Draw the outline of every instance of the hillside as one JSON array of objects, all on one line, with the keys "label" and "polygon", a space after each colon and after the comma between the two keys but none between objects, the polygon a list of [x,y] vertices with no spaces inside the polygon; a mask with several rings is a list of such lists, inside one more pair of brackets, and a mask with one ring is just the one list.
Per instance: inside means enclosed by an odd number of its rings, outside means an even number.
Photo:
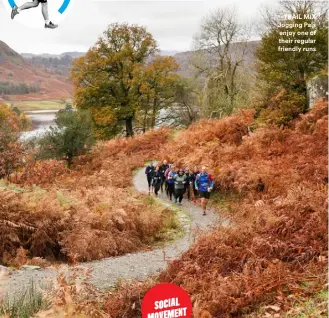
[{"label": "hillside", "polygon": [[[60,75],[68,76],[72,63],[73,59],[84,55],[86,52],[65,52],[57,55],[55,54],[39,54],[23,53],[21,54],[24,59],[28,63],[41,68],[45,68]],[[193,53],[193,51],[179,52],[172,50],[161,50],[159,55],[166,56],[173,56],[176,60],[180,66],[179,71],[180,74],[185,77],[193,77],[194,75],[190,60]],[[256,48],[260,41],[249,41],[247,48],[247,52],[245,56],[245,60],[244,65],[246,65],[248,70],[252,72],[254,61],[255,61],[254,54]],[[242,47],[240,43],[232,44],[232,48],[231,50],[233,55],[239,56],[241,52]],[[209,59],[216,60],[216,56],[209,56]]]},{"label": "hillside", "polygon": [[24,60],[22,56],[13,50],[5,43],[0,40],[0,65],[6,62],[6,61],[10,61],[14,63],[19,65],[23,65],[24,64]]},{"label": "hillside", "polygon": [[[174,55],[176,60],[180,66],[179,72],[185,77],[193,77],[193,70],[191,66],[191,62],[190,60],[194,51],[187,51],[185,52],[178,53]],[[249,70],[252,70],[255,60],[254,53],[256,49],[260,42],[258,41],[249,41],[247,47],[246,54],[244,58],[244,65],[246,65]],[[242,46],[240,43],[232,44],[231,50],[231,54],[237,56],[241,55]],[[208,55],[208,61],[215,61],[217,56],[210,54],[212,55]]]},{"label": "hillside", "polygon": [[23,57],[12,49],[4,42],[0,41],[0,98],[8,101],[23,100],[50,100],[55,99],[68,98],[72,95],[73,89],[71,82],[67,78],[67,76],[56,74],[54,71],[28,63]]},{"label": "hillside", "polygon": [[[110,295],[105,303],[105,311],[113,317],[139,317],[140,303],[148,289],[158,283],[172,283],[182,286],[189,294],[194,304],[194,317],[199,318],[249,317],[288,317],[286,313],[326,290],[328,246],[327,231],[328,218],[327,211],[327,186],[328,180],[327,163],[328,103],[318,103],[309,113],[299,117],[288,130],[274,127],[258,128],[252,133],[248,132],[248,127],[253,121],[253,111],[247,111],[219,120],[203,120],[178,133],[164,144],[158,156],[167,159],[180,167],[191,167],[205,164],[214,176],[216,188],[211,200],[221,216],[225,215],[233,221],[234,227],[228,228],[219,226],[202,238],[180,258],[171,262],[167,269],[154,281],[123,285],[117,292]],[[312,315],[290,315],[289,317],[323,317],[318,314]],[[299,313],[307,313],[303,308]]]},{"label": "hillside", "polygon": [[[75,58],[83,56],[87,53],[85,52],[81,52],[75,51],[73,52],[64,52],[60,54],[51,54],[45,53],[39,54],[25,53],[21,53],[21,56],[26,59],[30,59],[35,57],[44,58],[57,58],[59,59],[65,56],[68,56],[72,58]],[[173,50],[161,50],[160,55],[169,56],[173,56],[178,53],[177,51]]]},{"label": "hillside", "polygon": [[[325,293],[327,272],[327,199],[328,103],[322,102],[293,122],[290,128],[259,127],[252,132],[248,129],[253,123],[254,110],[245,110],[220,120],[202,120],[182,131],[156,130],[129,139],[119,138],[99,143],[90,154],[76,159],[71,172],[66,169],[63,162],[53,161],[33,162],[13,178],[16,184],[0,190],[0,203],[3,202],[3,218],[15,226],[3,228],[8,232],[0,231],[7,240],[8,251],[3,250],[3,263],[18,263],[22,249],[14,250],[22,244],[29,252],[29,257],[38,256],[73,262],[104,258],[138,250],[156,234],[163,212],[155,214],[153,197],[136,195],[130,188],[132,171],[152,158],[167,159],[180,167],[207,165],[214,177],[216,188],[210,200],[218,214],[232,220],[233,227],[217,226],[210,230],[179,258],[172,260],[166,270],[145,282],[119,283],[113,291],[97,295],[98,304],[93,301],[92,287],[87,284],[88,301],[82,304],[77,297],[70,305],[83,312],[89,304],[95,312],[103,308],[102,316],[93,313],[92,317],[122,317],[139,318],[141,301],[149,288],[158,283],[172,283],[182,286],[189,294],[193,302],[195,318],[254,317],[305,317],[285,315],[301,303]],[[306,317],[323,317],[319,314]]]},{"label": "hillside", "polygon": [[[68,76],[71,68],[73,59],[83,56],[87,53],[85,52],[64,52],[60,54],[46,54],[48,53],[39,54],[23,53],[21,54],[27,63],[37,67],[44,68],[50,71],[54,72],[59,75]],[[172,51],[166,50],[160,52],[160,55],[167,56],[174,56],[178,51]]]}]

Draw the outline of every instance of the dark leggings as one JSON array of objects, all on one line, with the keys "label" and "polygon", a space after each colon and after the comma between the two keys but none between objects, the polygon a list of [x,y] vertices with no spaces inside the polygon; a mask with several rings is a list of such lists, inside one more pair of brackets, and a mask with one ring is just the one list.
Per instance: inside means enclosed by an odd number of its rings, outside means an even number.
[{"label": "dark leggings", "polygon": [[151,187],[152,183],[152,176],[147,175],[147,179],[149,188]]},{"label": "dark leggings", "polygon": [[165,186],[165,190],[167,190],[166,187],[167,189],[166,180],[163,176],[163,179],[161,181],[161,191],[163,191],[163,186]]},{"label": "dark leggings", "polygon": [[173,194],[174,196],[174,184],[172,183],[173,184],[168,183],[168,194],[171,201],[172,199]]},{"label": "dark leggings", "polygon": [[156,196],[157,196],[160,189],[160,184],[162,183],[158,182],[154,184],[154,191]]},{"label": "dark leggings", "polygon": [[179,200],[180,204],[182,201],[185,190],[186,189],[175,189],[175,200],[177,201],[178,198]]},{"label": "dark leggings", "polygon": [[185,192],[187,193],[187,197],[189,201],[191,198],[191,192],[190,185],[187,185],[185,188]]},{"label": "dark leggings", "polygon": [[195,187],[193,187],[194,199],[197,199],[199,195],[198,190],[195,189]]},{"label": "dark leggings", "polygon": [[167,195],[168,197],[169,195],[169,191],[168,182],[169,181],[165,180],[165,191]]}]

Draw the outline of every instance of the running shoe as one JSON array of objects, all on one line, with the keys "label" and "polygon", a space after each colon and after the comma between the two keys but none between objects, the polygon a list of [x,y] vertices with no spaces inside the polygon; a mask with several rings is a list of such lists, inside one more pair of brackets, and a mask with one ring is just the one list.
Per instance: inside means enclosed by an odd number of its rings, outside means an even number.
[{"label": "running shoe", "polygon": [[18,9],[17,5],[16,7],[15,5],[12,9],[11,15],[11,19],[15,19],[14,18],[18,13],[19,15]]},{"label": "running shoe", "polygon": [[50,21],[48,25],[46,22],[45,27],[46,28],[54,29],[58,27],[59,26],[51,22]]}]

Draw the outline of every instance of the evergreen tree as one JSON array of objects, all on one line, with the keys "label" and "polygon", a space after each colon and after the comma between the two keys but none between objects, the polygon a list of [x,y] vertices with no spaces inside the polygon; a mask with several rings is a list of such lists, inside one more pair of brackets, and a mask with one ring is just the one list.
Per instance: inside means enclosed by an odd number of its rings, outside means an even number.
[{"label": "evergreen tree", "polygon": [[[319,72],[326,68],[328,57],[328,37],[327,8],[321,6],[313,1],[282,1],[278,12],[273,13],[269,11],[266,13],[265,20],[267,28],[263,35],[260,47],[256,50],[258,74],[259,80],[264,84],[262,88],[266,90],[265,102],[259,111],[267,115],[272,114],[276,119],[277,123],[285,123],[307,110],[307,100],[306,96],[307,90],[306,84],[309,79]],[[289,36],[285,36],[283,32],[296,32],[292,44],[282,43],[282,39],[289,39]],[[302,51],[284,51],[281,47],[294,47],[296,46],[300,47]],[[298,43],[309,39],[313,40],[313,43],[305,44]],[[305,49],[314,47],[315,51]],[[310,35],[310,32],[315,32],[314,36]]]}]

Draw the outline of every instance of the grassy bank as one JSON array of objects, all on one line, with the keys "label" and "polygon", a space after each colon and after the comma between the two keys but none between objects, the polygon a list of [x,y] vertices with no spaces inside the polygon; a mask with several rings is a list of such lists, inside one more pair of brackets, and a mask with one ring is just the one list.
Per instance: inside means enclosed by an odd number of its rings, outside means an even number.
[{"label": "grassy bank", "polygon": [[44,101],[7,101],[5,102],[9,105],[13,104],[14,106],[18,107],[20,111],[27,111],[48,110],[57,110],[64,109],[65,105],[62,100],[48,100]]},{"label": "grassy bank", "polygon": [[32,283],[28,289],[21,295],[9,300],[5,297],[6,298],[0,301],[0,316],[10,318],[28,318],[33,316],[41,310],[49,309],[51,302],[46,298],[42,292],[38,290],[34,284]]}]

